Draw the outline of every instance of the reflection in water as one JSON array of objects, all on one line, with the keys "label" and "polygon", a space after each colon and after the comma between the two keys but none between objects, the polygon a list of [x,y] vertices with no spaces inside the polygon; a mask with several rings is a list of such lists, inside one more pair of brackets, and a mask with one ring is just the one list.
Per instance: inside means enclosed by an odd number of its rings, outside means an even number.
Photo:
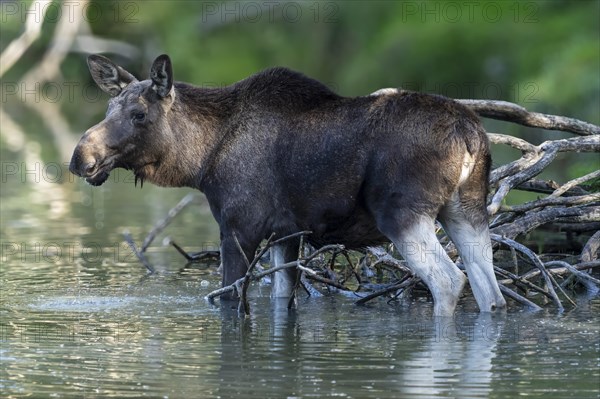
[{"label": "reflection in water", "polygon": [[221,352],[219,372],[219,386],[217,391],[220,397],[245,397],[268,393],[282,397],[293,396],[294,387],[290,385],[290,377],[294,375],[297,364],[299,339],[296,328],[296,312],[287,310],[287,300],[274,300],[272,309],[265,308],[268,317],[258,317],[254,315],[244,318],[239,316],[236,308],[229,305],[222,305],[220,309],[222,318],[221,329]]},{"label": "reflection in water", "polygon": [[492,361],[496,356],[497,341],[500,336],[503,323],[493,321],[490,314],[482,314],[477,317],[472,325],[459,325],[454,319],[446,318],[436,318],[431,326],[431,335],[420,350],[413,358],[403,362],[405,371],[402,382],[405,387],[405,392],[410,395],[422,395],[426,397],[447,396],[453,396],[460,392],[460,397],[487,397],[491,391],[492,373]]},{"label": "reflection in water", "polygon": [[[213,268],[183,268],[183,259],[170,248],[152,247],[149,255],[161,273],[150,277],[122,243],[122,230],[127,227],[139,241],[155,221],[183,196],[182,191],[144,187],[143,191],[116,181],[96,192],[78,183],[62,189],[71,207],[67,215],[55,220],[45,216],[48,207],[32,202],[28,184],[2,186],[2,264],[0,270],[0,391],[3,397],[47,396],[102,397],[313,397],[339,396],[348,398],[513,397],[522,393],[547,397],[598,397],[598,375],[600,299],[587,297],[576,310],[562,315],[513,313],[493,317],[468,313],[475,305],[465,301],[454,320],[432,319],[430,303],[420,301],[391,307],[383,301],[360,307],[352,305],[352,298],[335,296],[307,299],[301,295],[296,309],[287,311],[287,300],[270,302],[268,288],[254,287],[251,317],[241,317],[234,308],[210,306],[202,297],[221,283]],[[191,250],[216,241],[219,233],[205,205],[191,208],[171,225],[167,234]]]},{"label": "reflection in water", "polygon": [[[121,291],[121,299],[92,290],[77,297],[39,296],[33,303],[26,297],[12,298],[2,310],[2,366],[0,377],[1,388],[11,396],[21,392],[34,392],[39,395],[54,393],[75,393],[107,397],[140,396],[199,397],[258,397],[424,397],[484,398],[494,393],[501,397],[510,397],[525,389],[549,397],[565,397],[567,393],[576,392],[575,397],[592,397],[597,390],[597,348],[589,348],[589,343],[597,339],[599,329],[589,319],[597,316],[598,305],[594,306],[595,312],[554,319],[551,315],[535,316],[516,314],[496,317],[464,313],[456,319],[432,319],[422,316],[431,304],[417,304],[406,312],[381,304],[359,308],[345,298],[323,298],[300,301],[298,309],[288,312],[286,300],[271,303],[268,296],[252,299],[252,316],[242,317],[229,306],[212,308],[202,298],[196,287],[189,287],[181,277],[164,276],[141,281],[138,286]],[[562,385],[554,380],[556,373],[577,384]],[[588,349],[580,350],[584,342]]]}]

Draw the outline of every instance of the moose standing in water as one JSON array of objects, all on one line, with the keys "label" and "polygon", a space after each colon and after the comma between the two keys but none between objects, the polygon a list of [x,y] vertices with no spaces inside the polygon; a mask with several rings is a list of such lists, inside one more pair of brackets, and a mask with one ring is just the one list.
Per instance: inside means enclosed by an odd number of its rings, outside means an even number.
[{"label": "moose standing in water", "polygon": [[[112,169],[120,167],[133,171],[137,180],[148,181],[161,186],[192,187],[203,192],[220,227],[223,284],[228,286],[246,273],[246,263],[234,240],[235,233],[247,258],[252,259],[260,242],[273,232],[280,237],[299,231],[312,231],[308,241],[318,247],[331,242],[357,249],[390,241],[433,294],[435,315],[452,315],[467,279],[445,252],[436,237],[434,223],[437,218],[458,248],[480,311],[486,312],[507,306],[494,275],[486,209],[487,181],[491,160],[485,132],[474,112],[452,100],[439,96],[392,89],[381,90],[368,96],[353,98],[340,97],[318,81],[284,68],[269,69],[225,88],[209,89],[173,81],[171,60],[163,54],[151,66],[150,79],[141,81],[103,56],[91,55],[87,60],[93,78],[101,89],[111,95],[105,119],[85,132],[73,153],[69,169],[93,185],[103,185]],[[276,272],[272,296],[290,296],[298,273],[292,269]],[[289,241],[271,248],[273,266],[296,259],[299,241]]]}]

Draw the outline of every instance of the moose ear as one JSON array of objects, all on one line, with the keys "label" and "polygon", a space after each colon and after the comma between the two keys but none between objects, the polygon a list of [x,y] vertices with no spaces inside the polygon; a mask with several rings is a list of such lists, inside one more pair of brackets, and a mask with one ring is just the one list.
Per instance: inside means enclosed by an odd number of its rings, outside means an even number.
[{"label": "moose ear", "polygon": [[90,55],[87,60],[88,66],[91,74],[94,80],[100,89],[112,96],[116,96],[128,85],[133,82],[137,82],[137,79],[131,74],[121,67],[116,65],[112,61],[105,57],[100,55]]},{"label": "moose ear", "polygon": [[161,98],[167,97],[173,88],[173,77],[171,60],[168,55],[164,54],[156,58],[151,68],[150,74],[150,78],[152,81],[152,87]]}]

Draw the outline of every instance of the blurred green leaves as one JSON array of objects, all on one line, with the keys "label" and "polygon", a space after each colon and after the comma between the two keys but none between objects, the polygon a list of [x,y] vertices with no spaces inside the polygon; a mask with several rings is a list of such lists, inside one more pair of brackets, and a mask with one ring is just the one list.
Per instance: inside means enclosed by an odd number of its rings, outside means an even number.
[{"label": "blurred green leaves", "polygon": [[[383,87],[401,87],[462,98],[490,98],[516,102],[531,110],[576,117],[596,124],[600,123],[600,3],[595,0],[510,1],[310,1],[126,1],[93,1],[87,9],[90,33],[99,38],[126,43],[140,50],[138,54],[106,53],[140,78],[146,78],[151,61],[160,53],[168,53],[173,61],[176,79],[204,86],[223,86],[244,78],[264,68],[280,65],[299,70],[324,82],[343,95],[364,95]],[[3,79],[14,81],[39,61],[52,37],[57,22],[46,22],[42,37]],[[104,101],[87,104],[82,114],[83,98],[77,98],[62,107],[76,126],[89,124],[90,115],[99,115],[104,112]],[[64,79],[92,85],[85,63],[85,53],[71,53],[62,66]],[[0,44],[3,48],[22,31],[22,16],[2,15]],[[539,142],[555,135],[504,124],[490,124],[495,128]],[[594,158],[588,157],[568,163],[568,167],[557,172],[559,178],[600,167]],[[30,2],[17,2],[24,9]]]},{"label": "blurred green leaves", "polygon": [[[300,70],[325,82],[345,95],[362,95],[384,86],[404,86],[453,96],[483,98],[487,96],[520,103],[532,109],[565,114],[600,124],[600,93],[600,7],[598,1],[567,1],[302,1],[211,1],[207,2],[169,1],[121,2],[99,1],[95,3],[104,10],[104,17],[91,20],[92,31],[98,35],[134,44],[143,51],[143,59],[129,60],[142,74],[153,57],[165,51],[173,58],[178,78],[202,85],[224,85],[243,78],[261,69],[276,65],[283,65]],[[114,20],[114,9],[135,10],[132,21]]]}]

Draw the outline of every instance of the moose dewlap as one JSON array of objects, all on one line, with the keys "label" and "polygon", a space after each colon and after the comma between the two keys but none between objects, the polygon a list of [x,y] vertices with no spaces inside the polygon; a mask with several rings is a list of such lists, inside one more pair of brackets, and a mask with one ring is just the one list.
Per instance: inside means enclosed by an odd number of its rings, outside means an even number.
[{"label": "moose dewlap", "polygon": [[[269,69],[224,88],[210,89],[173,81],[171,61],[167,55],[158,56],[151,68],[149,79],[141,81],[103,56],[92,55],[87,59],[91,73],[99,88],[111,95],[105,119],[85,132],[73,153],[70,170],[94,185],[104,184],[113,168],[132,169],[137,179],[163,186],[196,188],[205,194],[220,228],[224,286],[245,275],[246,263],[234,240],[234,233],[247,257],[251,259],[261,241],[274,232],[280,237],[299,231],[311,231],[310,242],[317,247],[332,243],[359,248],[391,241],[433,294],[435,315],[452,315],[467,278],[449,258],[435,236],[434,222],[437,218],[456,245],[465,266],[473,293],[482,312],[506,307],[494,275],[485,203],[490,156],[486,134],[474,112],[445,97],[391,89],[381,90],[368,96],[353,98],[341,97],[319,82],[284,68]],[[287,270],[276,273],[272,296],[290,296],[298,272]],[[291,240],[271,249],[274,266],[294,260],[300,242]]]}]

